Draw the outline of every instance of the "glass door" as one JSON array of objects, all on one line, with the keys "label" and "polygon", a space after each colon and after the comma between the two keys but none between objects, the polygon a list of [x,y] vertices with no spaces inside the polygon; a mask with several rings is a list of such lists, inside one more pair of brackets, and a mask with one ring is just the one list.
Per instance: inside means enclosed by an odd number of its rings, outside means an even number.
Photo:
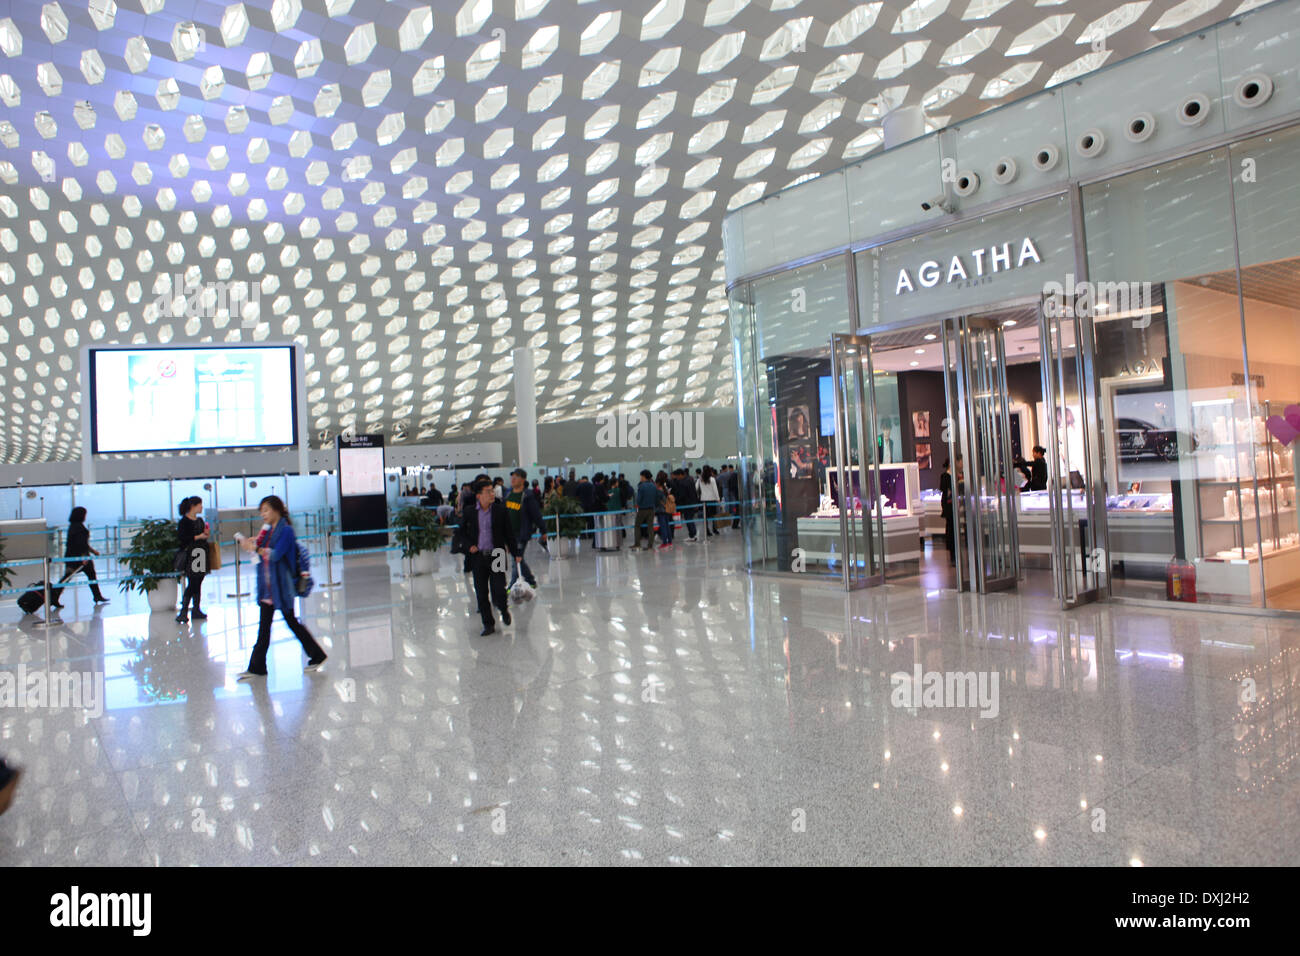
[{"label": "glass door", "polygon": [[948,416],[943,437],[949,443],[954,487],[953,499],[958,551],[958,588],[982,593],[1015,587],[1020,573],[1018,530],[1014,495],[1011,434],[1004,336],[1000,320],[962,315],[944,320],[942,326]]},{"label": "glass door", "polygon": [[839,511],[841,563],[844,587],[851,590],[882,583],[884,568],[884,523],[873,464],[877,423],[871,354],[868,337],[834,333],[831,338],[835,430],[832,461],[827,469],[823,493]]},{"label": "glass door", "polygon": [[1110,563],[1106,544],[1107,530],[1103,470],[1100,463],[1099,409],[1095,374],[1092,317],[1062,296],[1044,296],[1039,309],[1044,422],[1048,452],[1048,492],[1051,517],[1054,587],[1064,609],[1098,599],[1109,586]]}]

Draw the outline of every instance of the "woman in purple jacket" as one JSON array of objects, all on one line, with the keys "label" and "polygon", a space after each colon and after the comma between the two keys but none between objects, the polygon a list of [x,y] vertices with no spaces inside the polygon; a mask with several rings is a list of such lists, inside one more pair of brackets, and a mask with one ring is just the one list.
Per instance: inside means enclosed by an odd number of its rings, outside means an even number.
[{"label": "woman in purple jacket", "polygon": [[266,657],[270,642],[271,623],[275,610],[279,609],[285,622],[300,642],[308,659],[304,672],[315,672],[325,661],[327,656],[307,629],[294,615],[294,601],[297,596],[296,582],[299,575],[296,537],[283,502],[278,496],[271,495],[261,499],[260,509],[265,525],[255,542],[245,539],[240,542],[245,551],[258,553],[257,596],[260,613],[258,636],[247,670],[237,677],[240,682],[267,675]]}]

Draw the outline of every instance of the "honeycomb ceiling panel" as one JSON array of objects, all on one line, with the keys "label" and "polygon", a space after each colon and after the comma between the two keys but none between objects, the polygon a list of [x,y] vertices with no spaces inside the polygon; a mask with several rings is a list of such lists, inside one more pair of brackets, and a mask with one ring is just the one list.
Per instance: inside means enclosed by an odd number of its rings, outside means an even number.
[{"label": "honeycomb ceiling panel", "polygon": [[534,351],[541,421],[590,417],[617,405],[650,409],[731,404],[734,395],[721,256],[721,220],[726,210],[880,148],[880,112],[905,102],[943,108],[931,128],[962,119],[1242,10],[1241,0],[1037,0],[924,0],[855,4],[837,0],[675,0],[627,5],[605,0],[468,0],[426,5],[404,0],[279,0],[231,4],[195,0],[8,0],[0,9],[0,460],[13,462],[80,457],[79,346],[96,343],[299,341],[306,349],[308,422],[316,446],[348,426],[409,442],[454,438],[513,424],[512,348]]}]

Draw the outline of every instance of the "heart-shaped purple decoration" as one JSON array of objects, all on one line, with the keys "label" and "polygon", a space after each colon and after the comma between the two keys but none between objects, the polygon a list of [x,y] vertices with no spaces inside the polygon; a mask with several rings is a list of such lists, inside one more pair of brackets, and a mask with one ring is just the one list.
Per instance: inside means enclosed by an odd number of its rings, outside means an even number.
[{"label": "heart-shaped purple decoration", "polygon": [[1270,433],[1284,446],[1290,445],[1300,434],[1300,405],[1290,405],[1284,411],[1284,416],[1272,415],[1266,420],[1266,426]]}]

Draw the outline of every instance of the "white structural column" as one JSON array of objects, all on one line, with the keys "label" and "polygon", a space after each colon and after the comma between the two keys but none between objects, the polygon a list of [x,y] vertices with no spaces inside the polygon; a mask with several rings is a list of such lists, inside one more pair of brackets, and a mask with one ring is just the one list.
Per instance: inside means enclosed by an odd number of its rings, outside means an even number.
[{"label": "white structural column", "polygon": [[888,149],[924,135],[925,131],[925,118],[923,108],[917,105],[899,107],[889,112],[882,118],[883,146]]},{"label": "white structural column", "polygon": [[519,466],[531,471],[532,467],[537,462],[538,450],[534,364],[531,350],[527,348],[515,348],[513,352],[514,366],[513,375],[517,414],[517,437]]}]

